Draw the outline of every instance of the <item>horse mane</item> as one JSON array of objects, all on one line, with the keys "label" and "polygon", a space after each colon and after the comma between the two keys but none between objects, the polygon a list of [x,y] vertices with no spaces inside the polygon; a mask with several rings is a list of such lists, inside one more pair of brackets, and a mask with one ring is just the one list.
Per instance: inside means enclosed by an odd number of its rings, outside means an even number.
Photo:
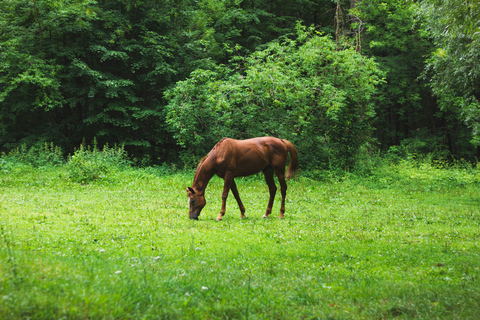
[{"label": "horse mane", "polygon": [[224,138],[215,144],[215,145],[207,155],[205,156],[200,160],[195,173],[194,177],[194,181],[196,181],[197,176],[203,163],[210,157],[210,158],[215,159],[216,151],[217,147],[225,140],[228,138]]},{"label": "horse mane", "polygon": [[218,142],[216,144],[212,149],[207,156],[211,153],[215,151],[218,146],[225,140],[228,138],[224,138],[222,139]]}]

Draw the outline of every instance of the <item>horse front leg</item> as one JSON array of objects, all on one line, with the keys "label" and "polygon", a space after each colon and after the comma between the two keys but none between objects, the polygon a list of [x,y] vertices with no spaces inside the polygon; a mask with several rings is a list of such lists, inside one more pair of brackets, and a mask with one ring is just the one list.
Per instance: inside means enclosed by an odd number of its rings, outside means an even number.
[{"label": "horse front leg", "polygon": [[224,215],[225,215],[226,209],[226,202],[230,188],[231,185],[233,181],[233,177],[229,174],[226,174],[224,178],[224,186],[222,196],[222,204],[220,212],[216,219],[217,221],[221,221],[222,220]]},{"label": "horse front leg", "polygon": [[241,218],[245,218],[246,217],[244,213],[245,213],[245,208],[240,198],[236,184],[234,180],[233,179],[230,188],[238,204],[239,208],[241,212]]},{"label": "horse front leg", "polygon": [[262,218],[268,218],[269,214],[271,213],[275,196],[277,189],[276,184],[275,186],[274,175],[273,177],[274,172],[272,168],[268,167],[264,170],[264,174],[265,180],[269,188],[269,192],[270,196],[266,211]]}]

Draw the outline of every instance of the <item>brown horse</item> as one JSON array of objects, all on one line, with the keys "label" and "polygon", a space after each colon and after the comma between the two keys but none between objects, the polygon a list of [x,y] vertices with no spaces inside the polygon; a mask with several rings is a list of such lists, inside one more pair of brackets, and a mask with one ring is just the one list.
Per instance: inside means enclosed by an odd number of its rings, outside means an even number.
[{"label": "brown horse", "polygon": [[287,180],[294,176],[298,167],[298,157],[296,149],[289,141],[271,137],[261,137],[245,140],[237,140],[226,138],[219,141],[208,154],[199,163],[195,173],[192,187],[186,188],[189,201],[189,218],[197,220],[206,202],[204,193],[208,183],[215,174],[224,179],[224,186],[222,196],[222,207],[216,220],[221,221],[226,211],[226,201],[230,188],[241,210],[241,218],[245,217],[245,208],[241,202],[234,178],[252,175],[263,171],[270,193],[270,197],[266,211],[262,218],[267,218],[271,212],[277,188],[274,181],[274,172],[277,176],[281,187],[282,200],[280,212],[280,218],[284,218],[285,206],[285,201],[287,186],[285,180],[285,169],[288,153],[290,153],[290,163],[287,174]]}]

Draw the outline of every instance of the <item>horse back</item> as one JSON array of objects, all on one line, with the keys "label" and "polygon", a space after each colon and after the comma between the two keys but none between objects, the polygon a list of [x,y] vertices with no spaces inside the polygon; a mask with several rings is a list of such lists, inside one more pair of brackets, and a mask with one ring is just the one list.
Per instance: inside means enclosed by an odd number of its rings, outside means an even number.
[{"label": "horse back", "polygon": [[222,143],[216,146],[216,158],[219,168],[220,177],[228,170],[235,176],[245,176],[254,174],[264,170],[267,166],[271,166],[275,169],[280,169],[285,168],[288,152],[287,145],[280,139],[272,137],[262,137],[243,140],[237,140],[228,138],[223,140]]}]

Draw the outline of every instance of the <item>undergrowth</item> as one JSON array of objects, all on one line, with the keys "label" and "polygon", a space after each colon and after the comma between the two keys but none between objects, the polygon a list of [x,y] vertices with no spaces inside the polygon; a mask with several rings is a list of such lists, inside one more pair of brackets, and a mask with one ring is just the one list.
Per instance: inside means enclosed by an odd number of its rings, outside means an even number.
[{"label": "undergrowth", "polygon": [[123,146],[118,146],[110,147],[107,143],[101,150],[97,146],[95,139],[93,146],[83,144],[71,155],[64,157],[63,153],[60,148],[50,144],[45,144],[43,148],[39,148],[35,146],[28,148],[23,145],[9,152],[0,155],[0,172],[8,173],[56,168],[56,170],[65,172],[65,176],[72,181],[83,184],[87,184],[99,180],[106,179],[115,172],[123,170],[131,167],[131,162],[127,153]]},{"label": "undergrowth", "polygon": [[[410,153],[406,146],[393,146],[387,153],[383,154],[368,152],[362,149],[359,153],[354,167],[350,169],[344,169],[331,165],[329,170],[314,169],[304,170],[299,174],[303,177],[326,182],[339,182],[347,180],[355,180],[380,188],[402,187],[425,188],[432,188],[437,189],[460,186],[471,183],[477,183],[480,169],[478,161],[474,163],[463,160],[446,160],[447,157],[434,154],[419,155],[415,153]],[[65,172],[65,176],[73,182],[84,184],[107,179],[117,172],[127,169],[132,169],[133,162],[123,146],[116,146],[110,147],[108,144],[99,149],[94,139],[93,146],[81,144],[72,155],[65,156],[60,148],[52,144],[45,143],[42,147],[21,145],[7,153],[0,154],[0,172],[9,173],[21,171],[29,171],[33,169],[52,168]],[[184,171],[176,168],[183,166],[178,166],[173,163],[169,165],[164,163],[160,166],[142,167],[143,170],[165,174],[171,174]],[[263,176],[259,174],[248,179],[263,180]]]},{"label": "undergrowth", "polygon": [[23,167],[27,166],[36,168],[48,166],[57,166],[65,163],[62,149],[52,144],[45,143],[43,146],[36,146],[28,147],[24,144],[14,149],[7,153],[0,154],[0,171],[6,172],[10,172],[13,170],[19,170]]}]

